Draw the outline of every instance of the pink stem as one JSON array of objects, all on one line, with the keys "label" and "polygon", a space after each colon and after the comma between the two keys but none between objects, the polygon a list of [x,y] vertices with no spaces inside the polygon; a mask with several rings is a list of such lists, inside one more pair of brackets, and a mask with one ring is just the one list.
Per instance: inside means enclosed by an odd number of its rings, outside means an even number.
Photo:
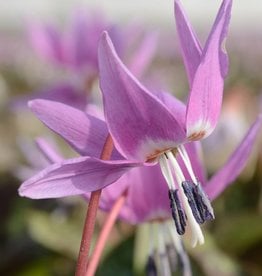
[{"label": "pink stem", "polygon": [[109,235],[114,225],[118,215],[122,207],[125,202],[127,194],[126,190],[116,201],[113,206],[109,214],[102,230],[99,236],[94,250],[89,262],[88,263],[87,270],[85,276],[91,276],[95,275],[96,270],[104,248]]},{"label": "pink stem", "polygon": [[[91,193],[91,195],[86,215],[85,221],[80,247],[77,263],[76,269],[75,276],[84,276],[86,271],[87,263],[90,247],[95,225],[95,221],[98,207],[99,207],[99,202],[102,190],[101,189]],[[103,160],[109,160],[111,156],[114,147],[112,139],[110,135],[109,134],[106,140],[100,157]]]}]

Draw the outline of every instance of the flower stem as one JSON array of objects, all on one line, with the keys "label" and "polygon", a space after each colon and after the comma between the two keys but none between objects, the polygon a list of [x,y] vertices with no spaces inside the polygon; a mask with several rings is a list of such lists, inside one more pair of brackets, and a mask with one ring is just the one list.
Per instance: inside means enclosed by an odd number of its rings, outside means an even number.
[{"label": "flower stem", "polygon": [[[88,257],[91,243],[92,236],[94,231],[96,215],[102,190],[101,189],[91,193],[91,195],[87,211],[83,230],[79,253],[77,263],[76,269],[75,276],[84,276],[86,271]],[[105,142],[103,149],[101,153],[100,159],[105,160],[109,160],[111,156],[114,147],[112,138],[111,138],[110,134],[109,134]]]},{"label": "flower stem", "polygon": [[127,194],[127,190],[125,190],[122,194],[115,202],[109,214],[101,232],[99,236],[94,250],[89,262],[88,263],[87,270],[85,276],[91,276],[95,275],[96,270],[104,248],[109,235],[113,227],[119,213],[122,207],[125,202]]}]

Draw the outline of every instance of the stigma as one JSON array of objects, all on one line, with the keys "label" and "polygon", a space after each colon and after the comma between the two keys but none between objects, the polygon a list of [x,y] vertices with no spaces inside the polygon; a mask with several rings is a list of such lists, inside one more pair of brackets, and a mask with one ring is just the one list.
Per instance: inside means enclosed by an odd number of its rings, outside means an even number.
[{"label": "stigma", "polygon": [[[193,247],[199,244],[204,244],[204,237],[200,225],[207,221],[214,219],[214,212],[209,200],[200,183],[195,175],[188,155],[184,146],[180,146],[172,151],[167,151],[159,157],[159,162],[161,170],[169,189],[168,194],[170,202],[171,213],[175,224],[176,230],[179,235],[183,235],[187,230],[187,229],[191,231],[192,241],[191,243]],[[177,160],[177,156],[180,156],[185,169],[187,170],[188,179],[186,179],[180,165]]]}]

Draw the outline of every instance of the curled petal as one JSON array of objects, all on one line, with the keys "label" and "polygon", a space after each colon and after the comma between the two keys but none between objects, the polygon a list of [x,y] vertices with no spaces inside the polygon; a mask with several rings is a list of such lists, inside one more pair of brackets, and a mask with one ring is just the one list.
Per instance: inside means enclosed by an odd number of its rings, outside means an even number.
[{"label": "curled petal", "polygon": [[[29,106],[35,114],[45,125],[58,134],[64,138],[75,150],[82,155],[89,155],[93,157],[99,157],[106,139],[108,132],[105,122],[97,118],[87,114],[79,110],[61,103],[51,101],[43,100],[34,100],[29,102]],[[120,156],[120,155],[115,152],[114,154]]]},{"label": "curled petal", "polygon": [[139,163],[132,163],[124,161],[101,161],[101,160],[89,157],[81,157],[77,158],[66,160],[59,163],[55,163],[23,183],[19,189],[19,195],[37,199],[42,198],[57,198],[62,197],[82,194],[94,191],[103,188],[119,179],[125,172],[134,167],[142,165]]},{"label": "curled petal", "polygon": [[208,136],[213,130],[217,122],[221,107],[223,93],[224,79],[228,70],[228,58],[224,48],[224,44],[227,33],[231,10],[232,0],[224,0],[222,4],[202,54],[200,64],[196,71],[193,82],[187,107],[187,116],[186,120],[187,128],[187,135],[190,140],[198,140]]},{"label": "curled petal", "polygon": [[186,16],[182,6],[179,0],[175,0],[175,12],[176,26],[180,44],[182,52],[184,62],[186,69],[189,82],[190,86],[191,87],[195,74],[196,70],[200,63],[202,51],[200,44],[190,23]]},{"label": "curled petal", "polygon": [[204,188],[211,200],[215,199],[219,194],[223,192],[224,189],[236,179],[241,172],[245,166],[248,160],[248,158],[255,143],[255,141],[258,136],[262,123],[262,113],[251,127],[246,135],[240,144],[228,160],[226,164],[213,176]]},{"label": "curled petal", "polygon": [[156,97],[149,93],[127,69],[117,55],[108,34],[104,32],[101,39],[98,52],[100,75],[100,84],[103,96],[105,115],[108,126],[116,147],[123,155],[129,159],[145,161],[154,153],[167,147],[173,147],[185,140],[185,132],[177,121],[163,104]]}]

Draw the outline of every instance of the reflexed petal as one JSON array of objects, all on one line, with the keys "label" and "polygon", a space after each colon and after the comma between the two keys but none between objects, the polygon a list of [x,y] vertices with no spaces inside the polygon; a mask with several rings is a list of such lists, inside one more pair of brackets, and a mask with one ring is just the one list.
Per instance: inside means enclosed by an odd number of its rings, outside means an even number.
[{"label": "reflexed petal", "polygon": [[120,60],[115,51],[111,41],[106,32],[102,36],[99,48],[100,85],[103,93],[105,115],[108,126],[116,147],[123,155],[129,159],[146,160],[154,153],[169,147],[173,147],[185,140],[185,134],[181,126],[172,115],[160,101],[146,90],[132,75],[123,64]]},{"label": "reflexed petal", "polygon": [[100,189],[114,182],[124,174],[128,170],[142,164],[122,161],[115,162],[113,161],[102,161],[98,159],[87,157],[80,157],[78,158],[70,159],[50,166],[33,177],[23,183],[19,189],[19,195],[37,199],[38,198],[54,198],[82,194]]},{"label": "reflexed petal", "polygon": [[108,131],[105,122],[102,121],[79,110],[63,104],[56,102],[44,100],[34,100],[29,102],[29,106],[38,118],[47,126],[52,130],[63,137],[76,151],[82,155],[89,155],[93,157],[99,157],[108,134]]},{"label": "reflexed petal", "polygon": [[224,48],[224,44],[227,33],[228,26],[230,18],[232,0],[224,0],[218,14],[204,49],[200,64],[195,74],[189,99],[187,109],[187,135],[190,140],[198,140],[208,136],[213,130],[217,122],[221,107],[224,82],[224,78],[228,69],[228,58]]},{"label": "reflexed petal", "polygon": [[262,123],[262,113],[251,127],[246,135],[238,147],[235,151],[231,156],[227,162],[211,179],[204,188],[211,200],[216,198],[219,194],[223,192],[224,189],[236,179],[243,169],[247,162],[249,156],[254,145],[255,141],[258,136]]},{"label": "reflexed petal", "polygon": [[184,62],[186,69],[189,82],[190,86],[191,87],[197,67],[199,66],[201,57],[202,51],[201,47],[189,21],[187,18],[179,0],[175,0],[175,15],[177,31],[182,52]]}]

